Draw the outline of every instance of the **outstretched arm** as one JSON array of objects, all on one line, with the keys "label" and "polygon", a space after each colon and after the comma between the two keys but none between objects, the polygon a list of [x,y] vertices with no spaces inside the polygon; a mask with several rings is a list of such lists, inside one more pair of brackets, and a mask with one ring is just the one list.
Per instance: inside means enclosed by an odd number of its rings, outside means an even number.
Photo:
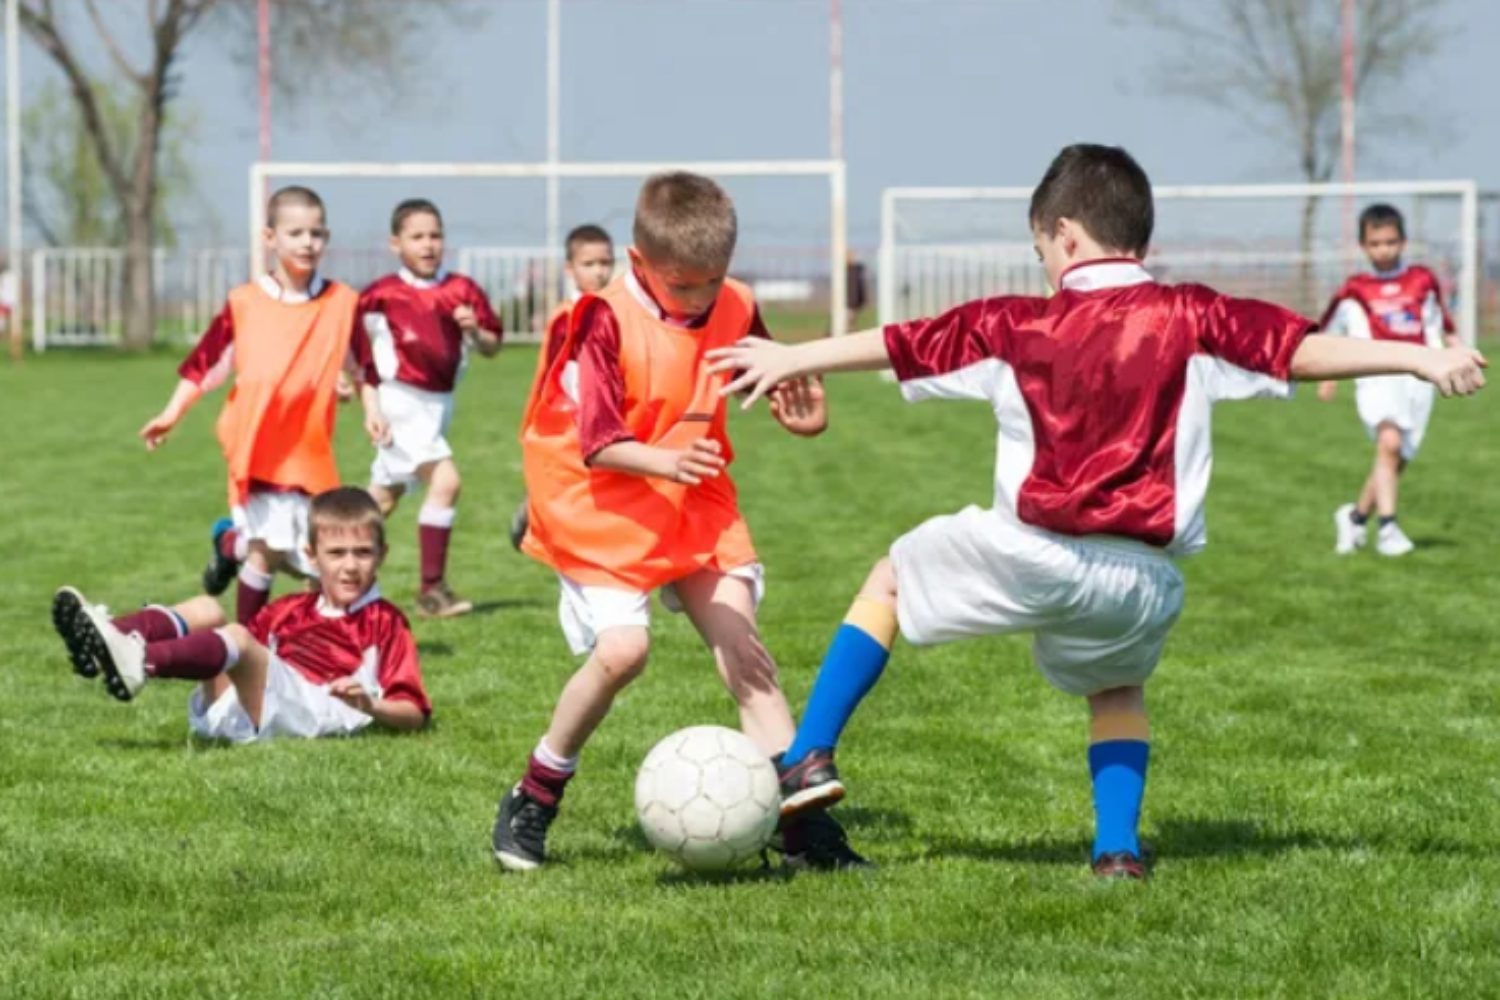
[{"label": "outstretched arm", "polygon": [[178,383],[170,399],[162,411],[148,421],[137,434],[144,442],[148,450],[154,450],[164,443],[170,432],[202,394],[198,384],[186,378],[181,378]]},{"label": "outstretched arm", "polygon": [[826,338],[790,346],[758,338],[747,338],[730,347],[716,349],[708,353],[712,372],[732,371],[738,374],[720,392],[724,395],[739,392],[747,393],[741,406],[747,408],[777,385],[790,380],[823,373],[876,370],[890,366],[883,329],[877,328],[837,338]]},{"label": "outstretched arm", "polygon": [[1292,358],[1290,375],[1298,381],[1329,380],[1391,374],[1410,374],[1430,382],[1445,396],[1472,394],[1485,385],[1483,369],[1488,363],[1479,351],[1465,347],[1450,347],[1439,350],[1394,341],[1362,340],[1311,333],[1303,339]]}]

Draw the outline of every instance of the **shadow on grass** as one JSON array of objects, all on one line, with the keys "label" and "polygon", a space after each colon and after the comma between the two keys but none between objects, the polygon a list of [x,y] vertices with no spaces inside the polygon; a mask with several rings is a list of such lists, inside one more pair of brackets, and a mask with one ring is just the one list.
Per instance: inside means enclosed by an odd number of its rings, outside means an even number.
[{"label": "shadow on grass", "polygon": [[1448,537],[1430,536],[1417,536],[1412,538],[1412,543],[1420,549],[1444,549],[1457,547],[1457,543]]},{"label": "shadow on grass", "polygon": [[476,602],[471,614],[476,615],[486,615],[505,610],[543,608],[552,606],[556,601],[546,601],[534,598],[514,598],[488,601]]},{"label": "shadow on grass", "polygon": [[455,648],[449,643],[441,641],[422,640],[417,643],[418,652],[421,656],[439,658],[452,656]]}]

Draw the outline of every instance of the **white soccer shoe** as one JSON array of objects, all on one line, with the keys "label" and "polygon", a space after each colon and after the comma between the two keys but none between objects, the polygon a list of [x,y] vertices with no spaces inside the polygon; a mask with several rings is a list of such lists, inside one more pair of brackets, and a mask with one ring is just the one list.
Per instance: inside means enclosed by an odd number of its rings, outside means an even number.
[{"label": "white soccer shoe", "polygon": [[1394,520],[1378,528],[1376,542],[1376,550],[1380,555],[1390,557],[1399,557],[1408,554],[1415,548],[1414,544]]},{"label": "white soccer shoe", "polygon": [[1357,506],[1351,503],[1346,503],[1338,508],[1333,515],[1336,533],[1335,553],[1342,555],[1350,554],[1365,546],[1367,539],[1367,524],[1356,524],[1352,518]]},{"label": "white soccer shoe", "polygon": [[91,659],[100,667],[106,687],[111,695],[122,701],[129,701],[140,691],[147,679],[145,668],[145,640],[137,633],[124,634],[114,625],[104,606],[84,603],[75,619],[79,642],[87,648]]}]

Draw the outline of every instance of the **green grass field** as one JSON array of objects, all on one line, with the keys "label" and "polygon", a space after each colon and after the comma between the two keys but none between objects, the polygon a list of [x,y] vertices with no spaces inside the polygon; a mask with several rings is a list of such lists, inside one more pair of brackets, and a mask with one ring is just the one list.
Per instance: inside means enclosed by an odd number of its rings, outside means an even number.
[{"label": "green grass field", "polygon": [[[840,756],[853,796],[840,810],[855,843],[882,866],[872,876],[687,878],[646,848],[632,818],[633,771],[654,740],[688,723],[733,724],[733,708],[685,621],[659,616],[652,665],[591,744],[552,839],[557,864],[533,877],[501,877],[488,855],[496,794],[516,777],[572,664],[556,628],[553,579],[509,548],[503,528],[521,489],[514,430],[533,356],[523,349],[475,366],[462,391],[454,441],[467,484],[451,578],[481,609],[463,621],[415,624],[437,716],[427,733],[232,749],[190,742],[183,713],[189,686],[160,683],[127,706],[71,675],[46,613],[52,589],[65,581],[118,608],[189,595],[206,552],[205,531],[225,503],[209,399],[162,452],[147,456],[132,435],[171,391],[174,358],[55,354],[0,369],[5,427],[0,512],[0,997],[202,996],[855,997],[1500,996],[1500,687],[1496,682],[1500,394],[1442,405],[1404,491],[1404,523],[1421,548],[1403,561],[1332,557],[1329,512],[1355,490],[1369,454],[1348,393],[1330,407],[1307,392],[1291,404],[1243,403],[1219,409],[1209,551],[1186,564],[1188,605],[1150,691],[1156,742],[1143,829],[1160,857],[1153,883],[1097,885],[1084,868],[1091,827],[1083,704],[1051,691],[1033,670],[1022,637],[919,650],[904,647],[848,734]],[[958,404],[903,405],[893,387],[861,375],[833,382],[833,428],[813,442],[788,438],[761,412],[735,418],[738,482],[771,579],[762,621],[795,706],[803,702],[824,645],[869,565],[896,535],[930,515],[989,500],[994,433],[985,408]],[[385,593],[406,606],[415,590],[414,503],[395,516]],[[370,457],[351,411],[341,418],[342,469],[361,483]]]}]

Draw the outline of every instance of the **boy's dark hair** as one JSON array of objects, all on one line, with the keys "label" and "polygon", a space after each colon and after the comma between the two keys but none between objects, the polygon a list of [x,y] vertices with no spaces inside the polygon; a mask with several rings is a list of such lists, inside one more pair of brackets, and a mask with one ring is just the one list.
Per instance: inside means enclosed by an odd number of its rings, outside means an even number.
[{"label": "boy's dark hair", "polygon": [[606,244],[613,248],[613,242],[608,232],[598,225],[594,224],[584,224],[576,227],[567,234],[565,241],[566,259],[571,262],[578,247],[590,244]]},{"label": "boy's dark hair", "polygon": [[727,268],[737,241],[737,219],[732,200],[720,186],[709,178],[688,172],[677,171],[657,174],[646,179],[638,198],[633,229],[634,244],[643,256],[654,263],[706,268]]},{"label": "boy's dark hair", "polygon": [[308,519],[309,546],[316,551],[319,525],[337,525],[343,527],[357,527],[369,525],[374,528],[377,545],[384,549],[385,543],[383,518],[378,504],[370,494],[361,488],[345,486],[328,490],[313,497],[310,504]]},{"label": "boy's dark hair", "polygon": [[429,214],[436,218],[441,227],[442,221],[442,216],[436,205],[431,200],[420,198],[402,200],[393,211],[391,219],[391,235],[399,236],[405,221],[413,215],[422,214]]},{"label": "boy's dark hair", "polygon": [[1406,236],[1403,216],[1398,209],[1387,203],[1374,203],[1365,208],[1359,216],[1359,239],[1363,243],[1368,228],[1381,226],[1394,225],[1400,238],[1404,240]]},{"label": "boy's dark hair", "polygon": [[284,206],[297,206],[315,208],[323,215],[326,223],[327,212],[321,197],[310,188],[298,185],[289,185],[276,190],[271,196],[267,205],[267,226],[275,227],[278,210]]},{"label": "boy's dark hair", "polygon": [[1031,198],[1029,218],[1032,226],[1048,234],[1054,233],[1060,219],[1067,218],[1079,223],[1103,248],[1144,256],[1149,246],[1154,226],[1154,206],[1150,181],[1142,168],[1123,148],[1089,144],[1076,144],[1065,147],[1053,160]]}]

